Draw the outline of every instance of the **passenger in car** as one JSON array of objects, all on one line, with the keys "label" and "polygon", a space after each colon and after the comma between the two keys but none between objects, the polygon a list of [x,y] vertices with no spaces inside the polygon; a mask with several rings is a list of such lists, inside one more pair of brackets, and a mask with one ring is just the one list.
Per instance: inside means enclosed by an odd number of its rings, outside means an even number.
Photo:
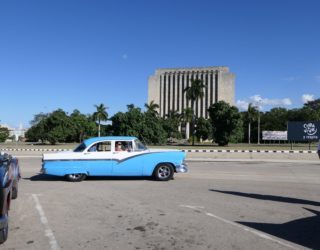
[{"label": "passenger in car", "polygon": [[115,152],[116,151],[124,151],[122,147],[122,143],[118,141],[119,142],[116,142]]}]

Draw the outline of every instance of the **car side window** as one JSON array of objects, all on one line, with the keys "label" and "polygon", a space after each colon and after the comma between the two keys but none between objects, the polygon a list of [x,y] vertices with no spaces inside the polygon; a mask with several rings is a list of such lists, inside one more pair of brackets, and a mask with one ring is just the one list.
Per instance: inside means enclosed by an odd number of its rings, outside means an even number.
[{"label": "car side window", "polygon": [[88,151],[91,152],[107,152],[111,151],[111,142],[107,141],[105,142],[100,142],[95,144],[90,147]]},{"label": "car side window", "polygon": [[115,151],[124,151],[131,152],[132,150],[132,141],[116,141],[115,144]]},{"label": "car side window", "polygon": [[135,141],[135,146],[134,151],[143,151],[147,149],[144,144],[137,139]]}]

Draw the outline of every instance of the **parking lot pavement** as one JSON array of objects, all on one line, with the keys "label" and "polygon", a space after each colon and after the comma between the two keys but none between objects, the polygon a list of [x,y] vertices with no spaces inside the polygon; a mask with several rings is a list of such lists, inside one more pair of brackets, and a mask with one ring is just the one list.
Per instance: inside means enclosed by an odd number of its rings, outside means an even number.
[{"label": "parking lot pavement", "polygon": [[13,201],[10,213],[10,229],[8,241],[0,247],[7,250],[12,249],[290,249],[317,248],[320,244],[318,235],[320,222],[320,165],[315,163],[229,162],[189,162],[190,173],[184,174],[177,174],[174,180],[167,182],[158,182],[142,178],[91,178],[79,183],[69,183],[60,178],[38,175],[42,159],[38,157],[26,157],[19,160],[23,177],[20,183],[18,199]]}]

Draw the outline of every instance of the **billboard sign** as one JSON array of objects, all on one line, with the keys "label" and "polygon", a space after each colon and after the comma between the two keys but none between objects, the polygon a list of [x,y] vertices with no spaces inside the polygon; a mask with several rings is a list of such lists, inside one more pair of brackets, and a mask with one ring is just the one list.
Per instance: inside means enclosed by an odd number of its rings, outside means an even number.
[{"label": "billboard sign", "polygon": [[287,140],[287,131],[262,131],[262,139],[265,140]]},{"label": "billboard sign", "polygon": [[320,139],[320,122],[318,121],[308,121],[304,122],[288,122],[288,140],[295,141],[316,141]]}]

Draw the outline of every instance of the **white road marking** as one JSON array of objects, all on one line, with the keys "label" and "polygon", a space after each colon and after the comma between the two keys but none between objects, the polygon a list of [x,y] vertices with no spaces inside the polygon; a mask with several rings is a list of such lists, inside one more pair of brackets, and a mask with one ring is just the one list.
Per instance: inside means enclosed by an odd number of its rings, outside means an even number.
[{"label": "white road marking", "polygon": [[48,237],[50,246],[52,250],[59,250],[60,248],[56,240],[52,230],[50,228],[48,224],[48,220],[41,205],[37,194],[32,194],[32,196],[36,205],[37,206],[35,206],[39,214],[41,223],[43,224],[45,231],[45,236]]},{"label": "white road marking", "polygon": [[179,206],[184,207],[192,209],[204,209],[204,207],[202,206],[197,206],[185,205],[181,205]]},{"label": "white road marking", "polygon": [[[283,241],[277,239],[267,234],[251,228],[234,222],[230,221],[218,216],[208,212],[203,211],[205,212],[203,213],[210,217],[212,217],[227,224],[234,226],[251,233],[257,236],[274,242],[286,247],[297,250],[299,249],[301,249],[290,244]],[[204,207],[196,206],[185,205],[181,205],[179,206],[189,208],[194,210],[198,208],[202,208]]]},{"label": "white road marking", "polygon": [[42,155],[15,155],[13,156],[19,158],[17,159],[22,158],[42,158]]}]

